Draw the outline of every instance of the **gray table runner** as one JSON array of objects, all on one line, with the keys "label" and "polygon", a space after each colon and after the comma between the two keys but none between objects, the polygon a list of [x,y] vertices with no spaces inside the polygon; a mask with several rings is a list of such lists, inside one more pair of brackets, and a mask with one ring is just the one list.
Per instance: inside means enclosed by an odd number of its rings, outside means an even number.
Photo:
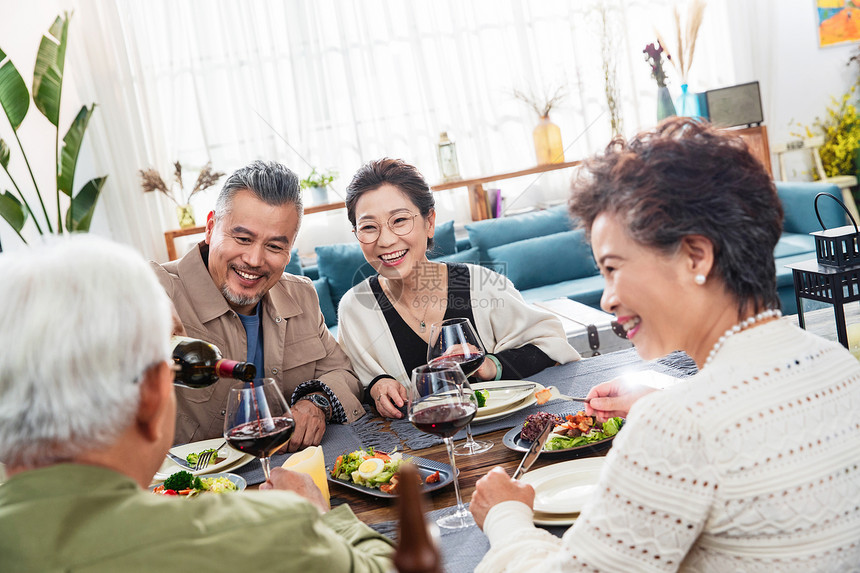
[{"label": "gray table runner", "polygon": [[[545,385],[555,385],[563,394],[584,396],[593,386],[632,372],[650,370],[681,378],[695,374],[697,370],[694,362],[686,354],[679,352],[655,361],[646,362],[640,359],[634,349],[628,349],[549,368],[527,379]],[[374,416],[369,411],[362,418],[350,425],[328,425],[322,443],[326,465],[331,467],[338,455],[361,448],[373,447],[387,451],[420,450],[443,442],[440,438],[421,432],[405,419],[391,420],[390,431],[383,431],[384,421]],[[562,414],[572,413],[581,408],[581,404],[567,401],[555,401],[540,406],[534,405],[505,418],[472,426],[473,434],[477,435],[520,426],[528,415],[541,411]],[[254,460],[245,466],[232,471],[245,478],[249,486],[264,482],[262,469],[258,460]],[[290,454],[284,454],[271,457],[272,468],[283,464]],[[454,440],[465,439],[465,432],[461,431]],[[501,443],[494,447],[504,447]]]},{"label": "gray table runner", "polygon": [[[453,530],[439,529],[440,534],[437,540],[443,563],[444,570],[448,573],[461,573],[474,571],[480,561],[490,548],[489,540],[478,527],[474,526],[466,529]],[[396,542],[398,531],[398,523],[394,521],[389,521],[370,526],[375,530]],[[447,508],[427,513],[427,522],[433,522],[453,509]],[[563,536],[568,527],[541,527],[559,537]]]}]

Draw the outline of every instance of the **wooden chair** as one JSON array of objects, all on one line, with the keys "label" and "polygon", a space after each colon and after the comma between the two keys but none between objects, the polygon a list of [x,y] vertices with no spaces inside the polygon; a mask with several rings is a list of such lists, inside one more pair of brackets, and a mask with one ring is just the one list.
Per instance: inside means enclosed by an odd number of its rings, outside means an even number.
[{"label": "wooden chair", "polygon": [[777,154],[781,181],[788,181],[784,155],[789,152],[805,150],[811,154],[817,174],[820,180],[837,186],[841,189],[843,201],[851,214],[858,223],[860,223],[860,216],[851,188],[858,186],[858,178],[853,175],[843,175],[828,177],[825,172],[819,150],[824,143],[823,135],[809,138],[799,139],[780,144],[774,146],[774,152]]}]

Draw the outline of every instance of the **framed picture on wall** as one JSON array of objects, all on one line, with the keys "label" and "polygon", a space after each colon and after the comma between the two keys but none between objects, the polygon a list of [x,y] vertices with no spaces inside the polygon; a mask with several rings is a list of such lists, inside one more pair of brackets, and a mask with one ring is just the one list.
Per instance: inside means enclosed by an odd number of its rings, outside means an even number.
[{"label": "framed picture on wall", "polygon": [[817,11],[817,20],[819,40],[819,46],[823,47],[860,41],[860,0],[815,0]]}]

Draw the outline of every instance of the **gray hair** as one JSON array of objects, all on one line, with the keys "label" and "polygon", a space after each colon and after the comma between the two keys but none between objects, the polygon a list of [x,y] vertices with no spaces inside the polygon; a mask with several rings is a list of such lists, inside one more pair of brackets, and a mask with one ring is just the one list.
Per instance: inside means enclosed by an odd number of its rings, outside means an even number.
[{"label": "gray hair", "polygon": [[140,396],[138,382],[149,368],[170,357],[171,312],[167,296],[146,261],[133,249],[85,234],[52,239],[43,245],[0,255],[0,346],[4,353],[0,365],[0,461],[10,466],[35,467],[70,460],[85,452],[110,445],[128,427],[138,407]]},{"label": "gray hair", "polygon": [[237,192],[247,189],[262,201],[270,205],[277,206],[288,204],[295,204],[300,222],[303,212],[302,193],[297,175],[285,166],[276,162],[266,162],[257,160],[246,166],[239,169],[230,175],[225,182],[216,201],[214,212],[217,219],[224,217],[230,210],[234,196]]}]

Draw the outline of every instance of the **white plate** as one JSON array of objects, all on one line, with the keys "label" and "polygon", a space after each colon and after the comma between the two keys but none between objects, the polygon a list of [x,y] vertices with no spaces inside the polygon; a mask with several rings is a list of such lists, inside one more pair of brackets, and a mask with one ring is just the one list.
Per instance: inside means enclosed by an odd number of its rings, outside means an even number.
[{"label": "white plate", "polygon": [[533,391],[530,391],[526,397],[519,401],[514,403],[503,409],[494,413],[484,414],[480,410],[471,423],[476,424],[494,421],[508,416],[516,412],[536,404],[535,392],[542,390],[544,386],[538,383],[534,383],[535,387]]},{"label": "white plate", "polygon": [[526,473],[520,480],[533,486],[536,493],[534,507],[535,511],[550,515],[570,514],[578,513],[591,498],[605,460],[603,457],[578,459],[554,464]]},{"label": "white plate", "polygon": [[541,526],[565,526],[572,525],[578,517],[580,513],[554,515],[537,512],[534,513],[533,524]]},{"label": "white plate", "polygon": [[485,389],[489,390],[488,397],[484,406],[478,409],[478,415],[490,415],[507,409],[514,404],[520,402],[536,391],[536,388],[528,389],[498,390],[493,390],[492,388],[503,385],[534,384],[534,383],[522,380],[501,380],[469,384],[474,391]]},{"label": "white plate", "polygon": [[[240,466],[236,463],[242,458],[247,456],[249,462],[253,457],[233,449],[228,444],[219,450],[221,456],[227,456],[218,462],[200,470],[194,471],[188,468],[182,467],[166,456],[164,461],[154,477],[155,480],[161,480],[178,471],[188,471],[194,475],[199,475],[215,473],[228,469],[234,469]],[[215,438],[204,440],[176,446],[170,449],[171,453],[183,459],[189,454],[217,447],[224,442],[224,438]]]},{"label": "white plate", "polygon": [[[247,482],[243,477],[236,474],[228,473],[219,473],[215,474],[207,474],[200,477],[212,478],[225,477],[237,486],[237,491],[245,490],[247,486]],[[156,487],[162,484],[164,480],[159,480],[158,482],[151,485],[149,489],[152,491]]]}]

